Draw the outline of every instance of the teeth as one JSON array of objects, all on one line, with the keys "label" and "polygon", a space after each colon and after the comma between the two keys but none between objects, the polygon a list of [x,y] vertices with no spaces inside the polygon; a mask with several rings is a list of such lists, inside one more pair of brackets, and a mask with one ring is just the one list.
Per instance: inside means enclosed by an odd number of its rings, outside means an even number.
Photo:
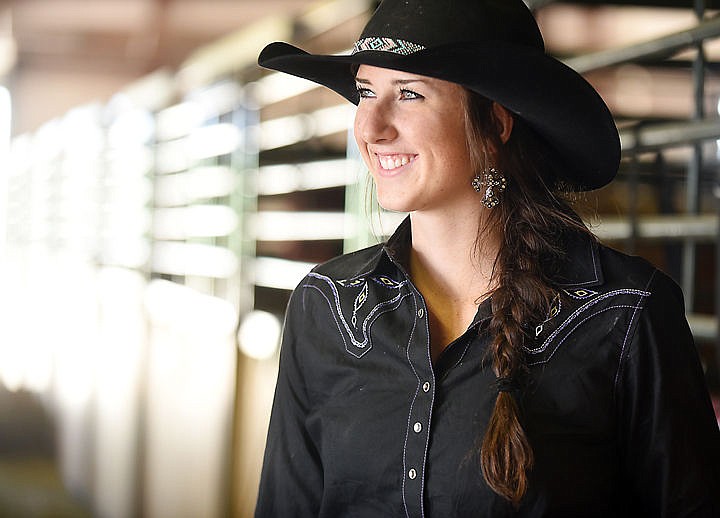
[{"label": "teeth", "polygon": [[411,162],[415,159],[415,155],[402,155],[382,156],[378,155],[380,165],[383,169],[388,170],[400,167],[406,165]]}]

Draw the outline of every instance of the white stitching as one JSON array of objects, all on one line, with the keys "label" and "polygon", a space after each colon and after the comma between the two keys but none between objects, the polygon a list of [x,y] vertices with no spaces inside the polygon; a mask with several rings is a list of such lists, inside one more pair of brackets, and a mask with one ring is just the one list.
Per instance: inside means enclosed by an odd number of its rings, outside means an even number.
[{"label": "white stitching", "polygon": [[[426,342],[425,347],[427,354],[427,358],[433,382],[430,404],[428,414],[426,439],[422,462],[423,464],[420,491],[420,500],[421,516],[424,516],[424,488],[427,459],[429,444],[432,415],[434,406],[434,399],[436,388],[437,380],[436,380],[432,361],[429,324],[429,317],[424,318],[426,335]],[[418,291],[417,296],[422,298],[422,296]],[[417,304],[415,306],[417,309]]]},{"label": "white stitching", "polygon": [[[581,288],[578,290],[573,290],[565,289],[563,290],[567,295],[576,300],[584,300],[588,299],[593,296],[598,295],[599,291],[591,290],[588,288]],[[586,296],[578,296],[576,292],[582,290],[586,292]]]},{"label": "white stitching", "polygon": [[[633,323],[638,312],[639,306],[632,316],[628,325],[622,347],[620,352],[617,371],[616,372],[614,383],[614,391],[617,387],[617,385],[623,365],[623,357]],[[654,270],[648,281],[646,285],[646,289],[649,287],[653,280],[657,271],[658,270]]]},{"label": "white stitching", "polygon": [[601,301],[614,296],[623,294],[630,295],[638,295],[642,297],[646,297],[650,295],[650,292],[633,289],[621,289],[619,290],[614,290],[606,293],[587,302],[573,312],[559,325],[557,329],[550,334],[543,343],[543,344],[536,348],[523,347],[524,350],[531,354],[538,354],[544,352],[554,338],[573,320],[590,307]]},{"label": "white stitching", "polygon": [[593,313],[580,321],[559,341],[557,343],[555,347],[547,358],[533,362],[528,362],[528,365],[536,365],[549,362],[560,347],[569,336],[580,326],[594,317],[606,311],[623,308],[633,308],[636,310],[642,306],[639,304],[637,305],[618,305],[610,306],[594,313]]},{"label": "white stitching", "polygon": [[614,383],[614,387],[616,386],[618,381],[619,375],[621,369],[621,365],[624,352],[627,342],[629,336],[630,330],[637,314],[637,313],[641,306],[638,305],[633,313],[629,322],[620,352],[618,365],[618,369],[616,372]]},{"label": "white stitching", "polygon": [[[405,482],[407,474],[407,465],[406,461],[407,447],[407,443],[410,431],[410,425],[413,407],[420,389],[421,380],[410,359],[410,345],[412,342],[416,327],[417,319],[413,319],[413,326],[411,330],[406,348],[406,357],[411,368],[418,381],[415,393],[411,402],[407,420],[406,434],[403,446],[403,462],[402,485],[402,493],[404,508],[405,506],[406,517],[409,518],[409,512],[405,495]],[[415,308],[417,312],[417,304],[414,304]]]},{"label": "white stitching", "polygon": [[[371,341],[369,333],[369,327],[372,323],[371,320],[380,309],[389,306],[394,306],[383,312],[392,311],[398,308],[403,298],[407,297],[411,293],[404,293],[400,290],[408,281],[400,282],[397,287],[391,287],[398,290],[398,295],[389,300],[379,303],[371,310],[363,321],[361,328],[363,339],[362,341],[356,340],[354,335],[344,316],[340,303],[340,297],[336,287],[332,279],[326,276],[311,272],[309,276],[325,281],[331,288],[335,301],[335,309],[339,318],[348,334],[353,345],[361,349],[365,348],[367,344]],[[304,287],[313,287],[321,291],[319,288],[311,284],[305,284]],[[333,305],[327,297],[325,297],[332,310]]]},{"label": "white stitching", "polygon": [[302,288],[311,288],[316,290],[324,297],[331,309],[330,313],[332,315],[344,344],[346,351],[350,352],[348,348],[347,342],[341,330],[340,324],[337,319],[334,312],[332,310],[332,305],[329,299],[325,293],[318,287],[310,284],[304,284]]}]

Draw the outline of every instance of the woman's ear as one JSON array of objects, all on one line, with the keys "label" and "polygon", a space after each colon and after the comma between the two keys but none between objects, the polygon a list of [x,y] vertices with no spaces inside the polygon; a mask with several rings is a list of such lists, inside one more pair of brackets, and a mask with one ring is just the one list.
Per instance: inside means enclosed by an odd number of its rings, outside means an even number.
[{"label": "woman's ear", "polygon": [[499,137],[504,145],[510,137],[512,132],[514,119],[510,112],[505,108],[496,102],[492,102],[492,108],[494,117],[497,122],[497,128],[499,133]]}]

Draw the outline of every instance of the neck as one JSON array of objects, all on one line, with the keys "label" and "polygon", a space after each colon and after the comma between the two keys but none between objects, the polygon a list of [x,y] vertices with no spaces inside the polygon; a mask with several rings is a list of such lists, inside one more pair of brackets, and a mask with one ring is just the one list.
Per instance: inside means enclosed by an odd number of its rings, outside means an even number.
[{"label": "neck", "polygon": [[480,235],[482,208],[478,208],[478,212],[451,215],[416,212],[411,214],[412,228],[412,247],[410,257],[410,269],[415,282],[454,299],[478,299],[490,289],[490,279],[498,247],[498,239],[488,231]]},{"label": "neck", "polygon": [[436,214],[418,213],[411,214],[412,227],[412,246],[410,254],[410,273],[414,283],[425,299],[428,310],[431,343],[430,350],[434,362],[446,346],[464,333],[476,314],[478,302],[487,295],[492,287],[491,280],[492,270],[498,247],[497,240],[488,235],[478,235],[481,227],[480,213],[466,213],[452,217],[443,217]]}]

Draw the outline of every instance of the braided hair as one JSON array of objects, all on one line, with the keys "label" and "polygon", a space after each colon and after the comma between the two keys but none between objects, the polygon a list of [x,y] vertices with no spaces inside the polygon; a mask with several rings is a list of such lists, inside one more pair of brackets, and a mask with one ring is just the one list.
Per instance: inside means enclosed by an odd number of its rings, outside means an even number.
[{"label": "braided hair", "polygon": [[468,92],[466,118],[469,150],[475,172],[494,167],[508,178],[501,203],[484,213],[475,249],[480,246],[482,236],[495,231],[500,244],[492,273],[490,297],[492,316],[486,331],[492,338],[487,354],[500,385],[493,410],[484,436],[478,439],[481,468],[484,479],[492,490],[517,505],[527,490],[529,472],[533,465],[533,450],[523,426],[518,398],[521,392],[512,388],[522,384],[523,376],[527,370],[524,349],[532,338],[533,320],[548,313],[557,292],[551,281],[563,252],[560,242],[562,234],[569,231],[589,232],[562,194],[563,188],[553,171],[546,144],[521,120],[515,117],[511,135],[504,144],[499,137],[500,124],[493,109],[491,101],[473,92]]}]

